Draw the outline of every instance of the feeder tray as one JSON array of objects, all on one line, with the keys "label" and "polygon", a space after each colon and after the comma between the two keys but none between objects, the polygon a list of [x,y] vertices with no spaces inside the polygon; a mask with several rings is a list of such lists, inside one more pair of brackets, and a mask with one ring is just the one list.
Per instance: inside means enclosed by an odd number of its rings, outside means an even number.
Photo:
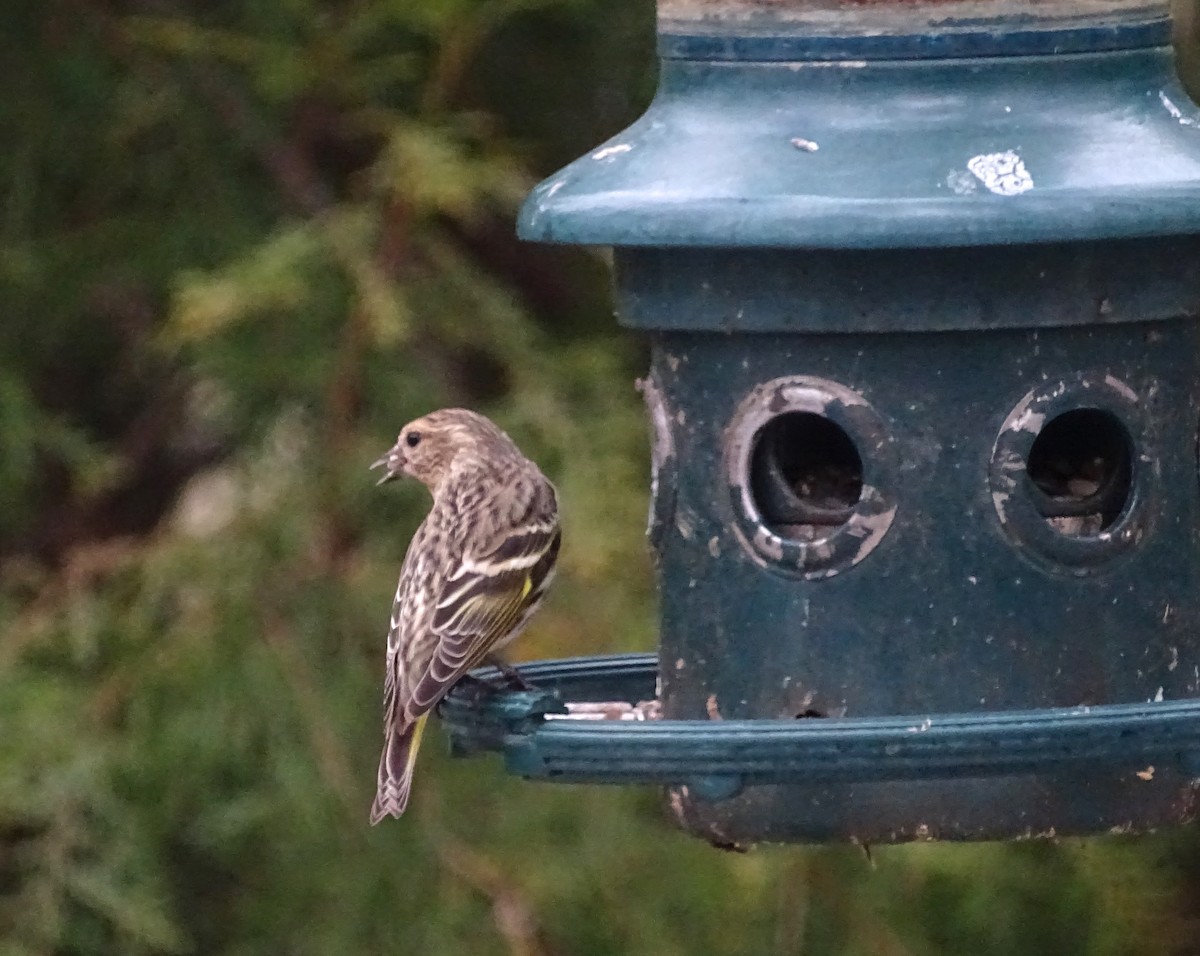
[{"label": "feeder tray", "polygon": [[[479,690],[479,684],[459,684],[442,702],[439,712],[457,757],[492,751],[503,753],[508,771],[528,779],[565,783],[686,785],[694,796],[714,802],[730,798],[750,784],[808,784],[972,778],[1099,767],[1145,775],[1172,769],[1200,778],[1200,700],[955,714],[760,720],[661,720],[655,695],[658,667],[654,654],[632,654],[543,661],[521,665],[521,674],[536,690]],[[472,676],[493,686],[504,678],[497,669],[474,670]]]}]

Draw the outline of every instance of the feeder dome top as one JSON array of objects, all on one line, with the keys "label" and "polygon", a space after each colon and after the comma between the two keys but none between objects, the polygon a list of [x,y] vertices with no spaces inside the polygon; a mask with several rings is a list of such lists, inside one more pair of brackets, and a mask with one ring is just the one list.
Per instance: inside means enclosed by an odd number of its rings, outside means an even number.
[{"label": "feeder dome top", "polygon": [[948,0],[922,3],[850,4],[833,0],[660,0],[659,49],[663,64],[660,90],[645,115],[621,133],[537,186],[522,208],[518,232],[530,240],[613,246],[757,246],[825,248],[938,247],[1190,235],[1200,231],[1200,113],[1175,74],[1167,3],[1142,0]]}]

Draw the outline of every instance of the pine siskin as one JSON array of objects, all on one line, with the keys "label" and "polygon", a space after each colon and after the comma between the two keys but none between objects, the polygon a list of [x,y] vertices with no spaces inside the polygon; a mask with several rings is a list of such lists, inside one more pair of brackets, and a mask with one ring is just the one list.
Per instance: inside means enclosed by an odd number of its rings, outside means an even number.
[{"label": "pine siskin", "polygon": [[560,540],[555,489],[534,463],[525,458],[509,437],[485,417],[464,409],[442,409],[412,422],[401,431],[394,447],[371,467],[387,469],[380,485],[404,474],[422,481],[433,495],[433,507],[412,540],[403,563],[388,633],[384,698],[384,747],[378,771],[378,791],[369,817],[373,826],[389,814],[399,818],[407,806],[415,761],[428,714],[465,672],[486,660],[520,633],[540,602],[553,576]]}]

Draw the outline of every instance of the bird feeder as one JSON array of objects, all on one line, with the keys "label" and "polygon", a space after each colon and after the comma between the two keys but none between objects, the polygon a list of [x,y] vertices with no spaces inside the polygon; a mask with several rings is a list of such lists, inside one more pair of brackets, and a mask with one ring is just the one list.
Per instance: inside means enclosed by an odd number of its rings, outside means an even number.
[{"label": "bird feeder", "polygon": [[652,366],[642,385],[652,424],[654,470],[649,534],[661,582],[659,654],[538,663],[523,670],[539,691],[450,695],[442,711],[459,752],[502,749],[512,772],[547,780],[663,784],[680,825],[714,842],[1010,838],[1145,830],[1194,817],[1200,774],[1200,112],[1175,77],[1167,3],[1154,0],[876,0],[659,0],[660,91],[646,114],[627,130],[538,186],[523,208],[519,230],[526,239],[613,247],[620,321],[650,338]]}]

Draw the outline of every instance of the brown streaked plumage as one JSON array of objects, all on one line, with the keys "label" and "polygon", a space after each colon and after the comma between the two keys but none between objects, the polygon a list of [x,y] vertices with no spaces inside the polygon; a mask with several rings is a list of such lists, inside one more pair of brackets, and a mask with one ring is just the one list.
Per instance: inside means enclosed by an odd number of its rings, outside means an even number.
[{"label": "brown streaked plumage", "polygon": [[560,541],[555,490],[534,463],[525,458],[507,435],[485,417],[464,409],[443,409],[406,424],[393,448],[372,466],[386,468],[381,484],[406,474],[423,482],[433,495],[433,507],[412,540],[403,563],[388,633],[384,697],[384,746],[378,773],[378,790],[369,820],[374,825],[388,815],[400,817],[408,804],[415,761],[428,714],[461,676],[517,637],[538,606],[553,576]]}]

